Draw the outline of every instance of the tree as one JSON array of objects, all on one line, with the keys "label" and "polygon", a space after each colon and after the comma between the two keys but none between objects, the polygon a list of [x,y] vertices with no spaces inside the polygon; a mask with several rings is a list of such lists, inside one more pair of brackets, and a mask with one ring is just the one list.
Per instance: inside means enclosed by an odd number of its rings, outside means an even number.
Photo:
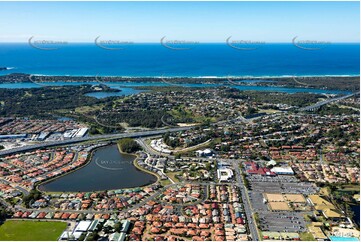
[{"label": "tree", "polygon": [[85,237],[86,237],[86,233],[84,231],[80,236],[78,240],[80,241],[84,241]]},{"label": "tree", "polygon": [[86,240],[87,241],[96,241],[98,238],[99,237],[97,232],[93,232],[89,234]]},{"label": "tree", "polygon": [[131,153],[133,153],[141,149],[140,145],[133,139],[129,138],[126,138],[119,141],[118,144],[122,152]]},{"label": "tree", "polygon": [[25,205],[28,209],[29,206],[29,203],[32,203],[30,202],[35,201],[41,198],[41,192],[35,189],[33,189],[33,191],[32,189],[28,195],[23,197],[23,201]]},{"label": "tree", "polygon": [[114,228],[114,229],[116,232],[120,232],[121,228],[121,224],[122,223],[119,222],[115,223]]}]

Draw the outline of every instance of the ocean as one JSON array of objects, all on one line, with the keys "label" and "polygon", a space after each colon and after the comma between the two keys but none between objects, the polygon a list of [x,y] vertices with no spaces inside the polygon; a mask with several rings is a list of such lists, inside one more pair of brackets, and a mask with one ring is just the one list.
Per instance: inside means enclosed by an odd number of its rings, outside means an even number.
[{"label": "ocean", "polygon": [[87,76],[91,75],[110,76],[152,77],[169,76],[196,77],[257,76],[291,76],[360,75],[360,49],[359,44],[329,44],[320,49],[310,50],[299,48],[292,44],[264,44],[253,50],[243,50],[232,48],[226,44],[194,44],[191,49],[179,50],[170,49],[158,44],[128,44],[123,50],[108,50],[101,48],[94,44],[65,44],[54,50],[41,50],[33,47],[29,44],[9,44],[1,43],[0,48],[0,67],[10,67],[10,70],[0,71],[0,75],[12,73],[21,73],[47,75],[64,75]]}]

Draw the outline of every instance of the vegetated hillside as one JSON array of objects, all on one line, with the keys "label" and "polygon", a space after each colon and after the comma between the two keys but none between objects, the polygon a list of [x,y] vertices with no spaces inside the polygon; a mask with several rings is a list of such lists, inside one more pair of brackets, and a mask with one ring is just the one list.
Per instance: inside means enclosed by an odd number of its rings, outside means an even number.
[{"label": "vegetated hillside", "polygon": [[0,116],[16,116],[39,117],[50,117],[56,110],[63,109],[73,110],[77,107],[88,105],[92,105],[105,103],[110,99],[98,99],[86,96],[84,94],[94,91],[90,85],[85,85],[81,86],[74,86],[52,87],[35,88],[27,89],[0,89]]}]

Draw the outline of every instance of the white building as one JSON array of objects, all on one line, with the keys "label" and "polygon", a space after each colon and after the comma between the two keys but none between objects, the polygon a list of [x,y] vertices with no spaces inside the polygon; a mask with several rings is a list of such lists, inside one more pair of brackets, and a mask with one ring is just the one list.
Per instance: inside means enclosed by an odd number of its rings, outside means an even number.
[{"label": "white building", "polygon": [[226,182],[233,177],[233,171],[231,169],[227,168],[221,168],[217,170],[218,181],[219,180],[221,182]]},{"label": "white building", "polygon": [[197,156],[202,157],[208,157],[213,155],[213,151],[210,149],[206,149],[204,150],[197,150],[196,152]]},{"label": "white building", "polygon": [[74,231],[77,232],[87,232],[92,222],[93,221],[82,221],[80,222],[79,222]]},{"label": "white building", "polygon": [[294,173],[294,172],[291,167],[273,167],[271,170],[271,172],[273,172],[277,174],[278,175],[293,175]]}]

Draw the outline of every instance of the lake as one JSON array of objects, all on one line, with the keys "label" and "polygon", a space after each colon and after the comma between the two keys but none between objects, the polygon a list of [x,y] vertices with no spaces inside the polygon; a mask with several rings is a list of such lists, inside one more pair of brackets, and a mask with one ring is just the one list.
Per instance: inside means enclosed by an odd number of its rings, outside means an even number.
[{"label": "lake", "polygon": [[89,164],[73,172],[44,184],[40,185],[39,189],[43,191],[62,192],[84,192],[130,188],[142,186],[156,182],[157,178],[153,175],[139,170],[133,164],[133,162],[136,157],[132,155],[120,153],[116,144],[96,149]]}]

